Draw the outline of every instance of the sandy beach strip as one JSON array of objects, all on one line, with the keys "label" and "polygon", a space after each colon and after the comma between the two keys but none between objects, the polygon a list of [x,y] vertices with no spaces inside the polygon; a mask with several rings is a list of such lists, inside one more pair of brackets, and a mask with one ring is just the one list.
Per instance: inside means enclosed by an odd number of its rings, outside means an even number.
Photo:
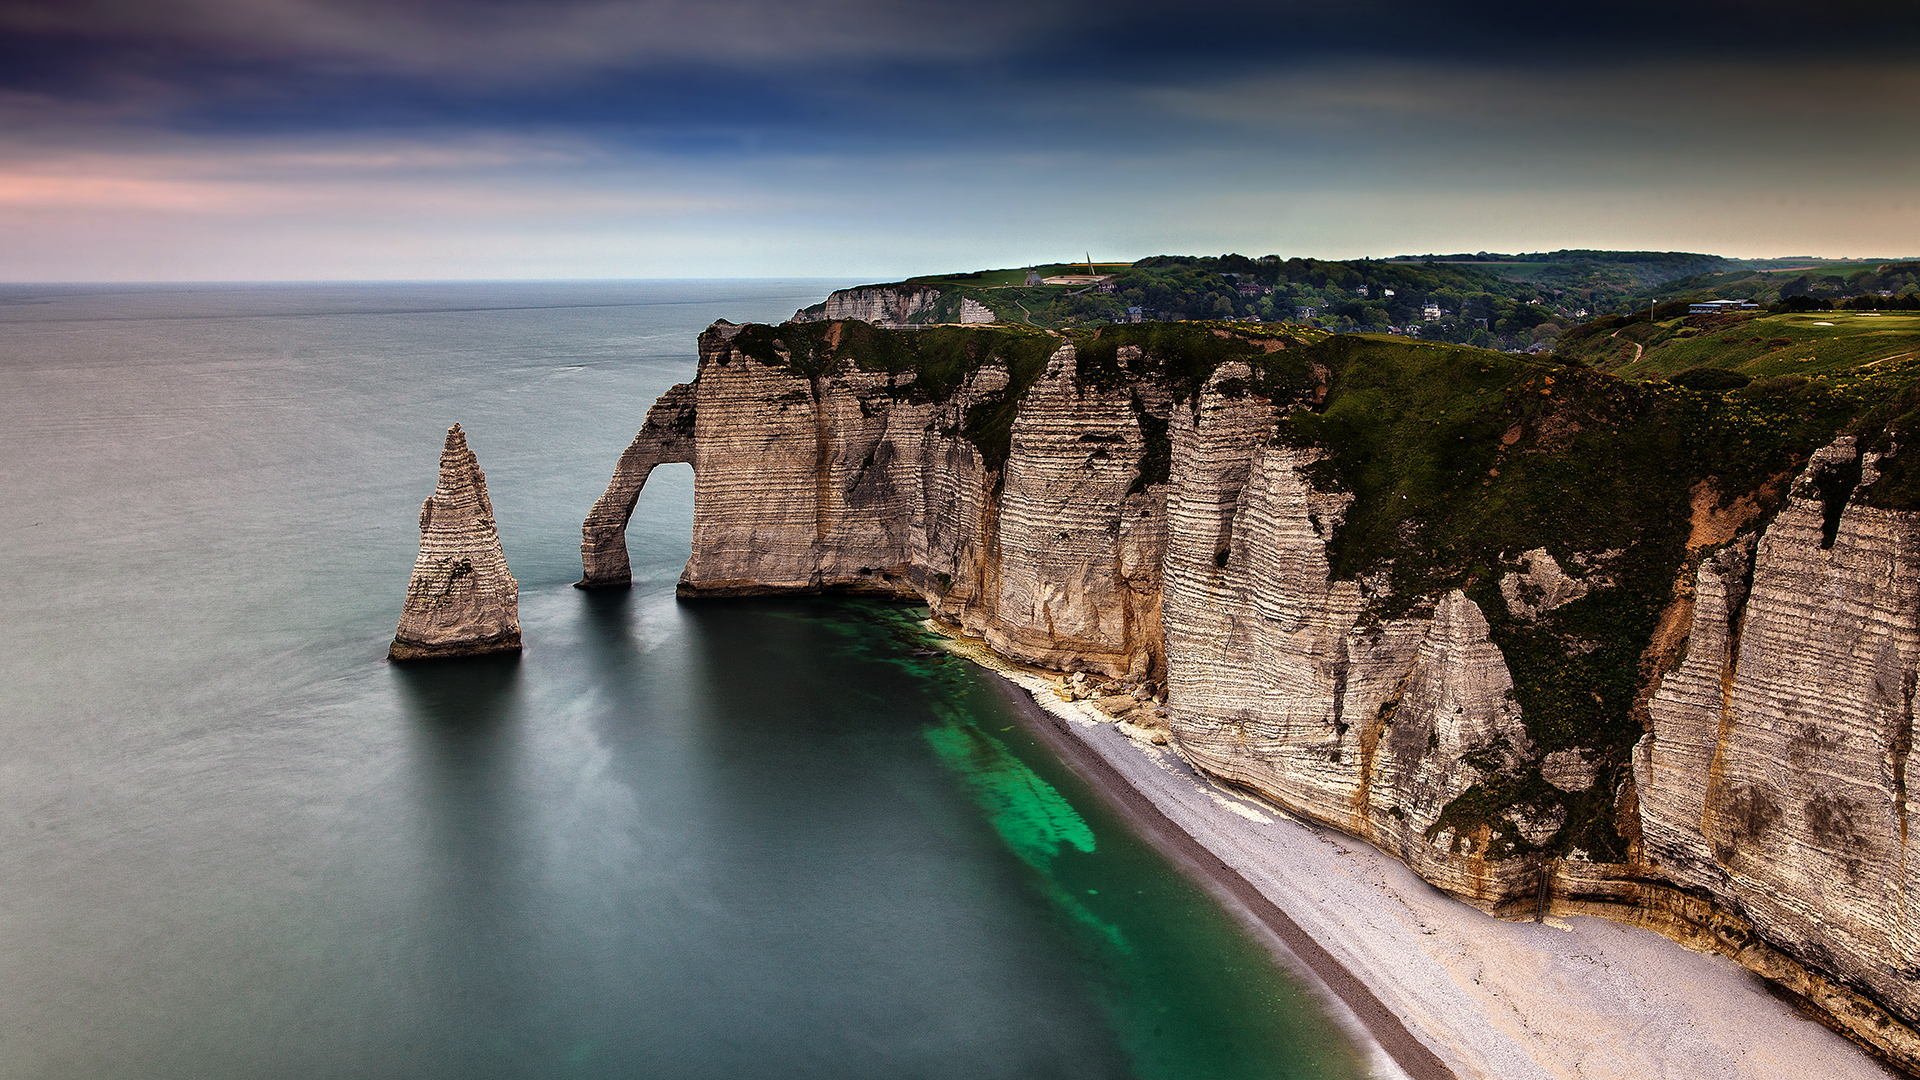
[{"label": "sandy beach strip", "polygon": [[1584,916],[1538,923],[1501,921],[1443,895],[1401,863],[1360,840],[1297,820],[1266,803],[1208,781],[1170,749],[1137,742],[1091,705],[1061,699],[1057,676],[1006,662],[972,640],[950,639],[951,650],[995,672],[1014,710],[1146,836],[1216,895],[1294,970],[1323,993],[1331,1014],[1353,1031],[1379,1078],[1496,1080],[1891,1080],[1894,1075],[1848,1041],[1808,1018],[1731,960],[1695,953],[1651,932]]}]

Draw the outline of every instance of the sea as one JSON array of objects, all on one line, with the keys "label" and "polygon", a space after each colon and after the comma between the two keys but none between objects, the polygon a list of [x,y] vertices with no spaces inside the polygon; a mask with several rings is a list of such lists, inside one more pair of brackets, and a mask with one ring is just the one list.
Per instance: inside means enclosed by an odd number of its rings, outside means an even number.
[{"label": "sea", "polygon": [[[1140,838],[1016,720],[983,673],[930,648],[914,607],[856,600],[677,602],[673,586],[689,549],[692,477],[685,465],[656,470],[630,527],[634,588],[578,592],[580,522],[657,394],[694,373],[696,332],[715,319],[780,320],[843,282],[759,281],[0,286],[0,1074],[9,1080],[455,1078],[1351,1078],[1364,1072],[1345,1032],[1210,896]],[[519,581],[526,652],[519,660],[402,667],[385,662],[447,425],[462,422],[487,475],[507,557]]]}]

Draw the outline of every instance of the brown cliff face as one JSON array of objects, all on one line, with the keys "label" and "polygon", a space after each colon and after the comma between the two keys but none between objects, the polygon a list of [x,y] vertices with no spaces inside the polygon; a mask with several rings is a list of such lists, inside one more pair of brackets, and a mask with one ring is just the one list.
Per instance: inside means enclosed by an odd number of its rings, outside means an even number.
[{"label": "brown cliff face", "polygon": [[[1495,482],[1518,474],[1552,495],[1568,462],[1594,453],[1577,440],[1639,407],[1600,385],[1596,405],[1559,404],[1579,388],[1529,369],[1487,398],[1521,419],[1458,429],[1491,442],[1453,490],[1589,538],[1575,546],[1532,524],[1516,543],[1463,557],[1460,572],[1407,560],[1459,540],[1459,523],[1382,519],[1376,489],[1338,483],[1356,457],[1298,436],[1326,405],[1346,354],[1288,338],[1218,349],[1226,331],[1112,339],[1007,336],[1005,331],[920,330],[906,335],[818,322],[807,327],[713,328],[701,337],[699,377],[661,399],[587,525],[588,580],[624,580],[619,531],[652,462],[691,459],[696,476],[693,552],[679,586],[685,596],[836,590],[914,598],[1006,657],[1087,677],[1151,702],[1162,695],[1172,739],[1199,768],[1390,851],[1450,894],[1492,911],[1532,914],[1540,905],[1625,918],[1733,956],[1806,998],[1833,1023],[1912,1069],[1920,1065],[1920,939],[1913,912],[1920,874],[1907,854],[1906,769],[1920,651],[1920,512],[1878,509],[1849,495],[1880,468],[1846,439],[1817,453],[1786,495],[1750,466],[1731,499],[1717,500],[1708,452],[1676,463],[1651,505],[1678,515],[1655,530],[1586,531]],[[1629,685],[1611,687],[1605,730],[1582,730],[1603,696],[1578,680],[1623,669]],[[1371,561],[1355,556],[1355,534],[1402,545]],[[1469,377],[1491,370],[1485,354],[1468,353]]]},{"label": "brown cliff face", "polygon": [[459,424],[448,429],[436,489],[423,505],[420,516],[421,542],[396,635],[388,652],[391,660],[408,661],[521,651],[517,584],[508,568],[500,542],[484,476]]}]

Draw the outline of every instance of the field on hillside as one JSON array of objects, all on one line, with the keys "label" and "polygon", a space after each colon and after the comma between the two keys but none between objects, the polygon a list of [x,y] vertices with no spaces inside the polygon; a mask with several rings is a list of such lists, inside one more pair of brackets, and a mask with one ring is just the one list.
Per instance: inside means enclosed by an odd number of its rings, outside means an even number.
[{"label": "field on hillside", "polygon": [[1640,356],[1613,369],[1628,378],[1667,376],[1696,367],[1724,368],[1756,376],[1789,375],[1833,375],[1856,370],[1905,369],[1920,360],[1920,312],[1811,312],[1729,320],[1723,324],[1702,326],[1686,319],[1668,321],[1647,341]]},{"label": "field on hillside", "polygon": [[1920,374],[1920,312],[1817,312],[1727,317],[1680,317],[1651,322],[1644,320],[1607,320],[1562,337],[1561,355],[1633,379],[1661,378],[1698,368],[1726,369],[1757,377],[1784,375],[1835,376],[1853,373],[1875,377],[1896,373]]}]

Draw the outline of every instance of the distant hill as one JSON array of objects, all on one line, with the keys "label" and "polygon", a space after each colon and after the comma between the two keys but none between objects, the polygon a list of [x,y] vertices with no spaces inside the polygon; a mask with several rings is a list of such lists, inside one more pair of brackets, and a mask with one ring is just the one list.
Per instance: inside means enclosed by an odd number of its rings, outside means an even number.
[{"label": "distant hill", "polygon": [[[837,310],[911,310],[897,325],[926,325],[966,320],[1060,329],[1132,321],[1211,319],[1297,323],[1329,330],[1387,333],[1515,351],[1549,351],[1564,332],[1595,317],[1628,313],[1649,302],[1724,296],[1770,303],[1788,295],[1841,296],[1858,290],[1915,288],[1917,264],[1802,259],[1738,260],[1705,253],[1577,250],[1532,253],[1469,253],[1396,256],[1382,259],[1330,260],[1279,257],[1160,255],[1130,263],[1063,263],[929,275],[845,291]],[[912,304],[884,303],[887,291],[914,292]],[[824,317],[828,304],[802,310],[802,317]]]}]

